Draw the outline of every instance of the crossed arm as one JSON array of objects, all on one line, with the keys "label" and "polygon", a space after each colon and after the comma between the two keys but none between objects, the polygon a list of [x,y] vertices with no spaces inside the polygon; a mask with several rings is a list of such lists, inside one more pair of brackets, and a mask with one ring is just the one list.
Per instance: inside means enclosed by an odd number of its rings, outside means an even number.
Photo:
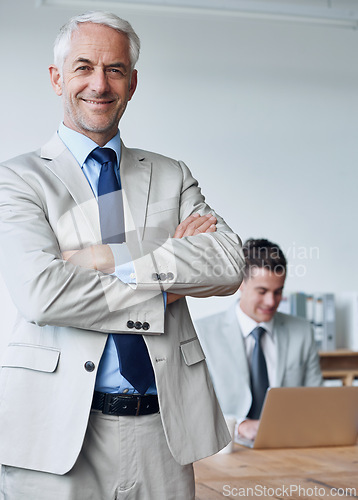
[{"label": "crossed arm", "polygon": [[[115,263],[113,254],[109,246],[104,244],[100,244],[91,246],[81,250],[70,250],[62,253],[63,259],[72,263],[72,264],[91,269],[95,269],[107,274],[113,273],[115,269]],[[188,236],[194,236],[199,234],[215,232],[217,220],[216,217],[209,214],[201,216],[197,213],[194,213],[177,226],[173,238],[180,238]],[[167,303],[169,304],[182,297],[180,294],[168,293],[167,298]]]},{"label": "crossed arm", "polygon": [[[144,240],[139,239],[136,231],[129,231],[127,245],[134,267],[137,285],[130,286],[113,275],[96,269],[113,269],[113,257],[110,248],[94,245],[78,252],[67,253],[64,260],[61,251],[74,250],[97,239],[98,229],[96,223],[92,226],[92,211],[96,212],[96,200],[92,198],[81,208],[69,194],[65,184],[57,182],[41,162],[31,161],[25,156],[10,161],[1,167],[2,187],[0,197],[0,228],[1,268],[12,299],[26,321],[41,326],[48,325],[65,326],[106,333],[127,332],[128,310],[133,316],[146,311],[153,334],[163,333],[165,321],[162,291],[172,292],[181,296],[206,297],[214,295],[228,295],[236,291],[242,278],[242,256],[240,239],[217,214],[216,232],[210,217],[190,216],[195,212],[202,214],[214,213],[200,192],[197,182],[183,163],[175,163],[174,168],[163,168],[158,160],[158,169],[174,183],[172,195],[180,200],[178,212],[173,213],[170,223],[179,217],[183,224],[173,227],[172,238],[160,229],[160,215],[155,216]],[[155,280],[153,274],[170,273],[174,275],[173,279]],[[58,195],[53,197],[54,181]],[[207,223],[200,230],[201,222]]]}]

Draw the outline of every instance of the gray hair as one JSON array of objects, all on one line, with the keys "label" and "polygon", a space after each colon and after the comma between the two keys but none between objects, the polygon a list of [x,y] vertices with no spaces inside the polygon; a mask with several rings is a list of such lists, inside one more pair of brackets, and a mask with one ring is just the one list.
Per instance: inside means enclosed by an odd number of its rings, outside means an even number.
[{"label": "gray hair", "polygon": [[88,22],[100,24],[114,29],[117,31],[126,35],[129,42],[129,53],[131,65],[131,70],[133,70],[137,61],[138,61],[140,50],[140,40],[128,21],[120,18],[113,13],[100,11],[90,11],[83,14],[70,18],[68,22],[61,28],[54,44],[54,63],[62,75],[62,71],[64,62],[70,50],[71,39],[74,32],[78,30],[79,24]]}]

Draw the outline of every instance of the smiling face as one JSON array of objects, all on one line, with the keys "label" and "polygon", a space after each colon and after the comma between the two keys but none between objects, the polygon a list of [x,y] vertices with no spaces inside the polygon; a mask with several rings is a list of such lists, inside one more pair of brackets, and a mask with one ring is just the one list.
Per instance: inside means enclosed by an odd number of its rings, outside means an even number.
[{"label": "smiling face", "polygon": [[106,26],[93,23],[82,23],[72,37],[70,50],[64,62],[62,78],[60,69],[53,65],[50,68],[51,83],[57,95],[62,96],[64,108],[64,125],[89,137],[100,146],[104,145],[117,133],[119,121],[125,110],[128,102],[133,96],[137,83],[137,74],[136,70],[131,71],[129,52],[129,42],[126,35]]},{"label": "smiling face", "polygon": [[243,312],[258,323],[271,321],[278,307],[281,300],[285,279],[285,273],[276,273],[264,268],[259,268],[255,267],[251,269],[250,276],[242,282],[240,289],[241,291],[240,306]]}]

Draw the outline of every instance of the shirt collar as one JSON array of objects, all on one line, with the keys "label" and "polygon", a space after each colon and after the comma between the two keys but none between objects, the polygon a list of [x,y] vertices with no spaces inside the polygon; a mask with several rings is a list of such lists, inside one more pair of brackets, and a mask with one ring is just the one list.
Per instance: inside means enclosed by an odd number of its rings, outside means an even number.
[{"label": "shirt collar", "polygon": [[[60,138],[73,155],[81,167],[82,168],[88,156],[98,145],[90,138],[66,126],[61,122],[58,130],[58,134]],[[118,165],[120,164],[121,150],[120,131],[118,130],[117,134],[104,146],[113,149],[116,153]]]},{"label": "shirt collar", "polygon": [[274,317],[268,322],[264,322],[258,323],[246,314],[242,310],[240,306],[240,300],[237,304],[236,310],[237,316],[243,337],[247,338],[255,327],[261,326],[267,331],[270,336],[274,339],[273,329]]}]

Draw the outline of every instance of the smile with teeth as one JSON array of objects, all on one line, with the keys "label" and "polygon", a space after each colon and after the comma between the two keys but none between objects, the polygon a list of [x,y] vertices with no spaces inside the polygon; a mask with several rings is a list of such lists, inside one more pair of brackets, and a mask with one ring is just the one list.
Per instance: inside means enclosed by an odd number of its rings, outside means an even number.
[{"label": "smile with teeth", "polygon": [[111,101],[97,101],[93,100],[83,99],[84,102],[96,105],[101,105],[110,104],[114,101],[109,100]]}]

